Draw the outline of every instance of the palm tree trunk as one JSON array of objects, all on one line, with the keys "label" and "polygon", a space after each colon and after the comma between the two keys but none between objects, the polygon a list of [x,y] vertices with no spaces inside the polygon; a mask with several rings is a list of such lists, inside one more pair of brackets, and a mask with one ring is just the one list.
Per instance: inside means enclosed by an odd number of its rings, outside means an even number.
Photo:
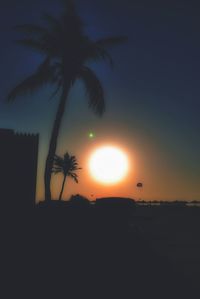
[{"label": "palm tree trunk", "polygon": [[64,176],[64,177],[61,190],[59,198],[59,202],[60,200],[61,202],[62,198],[63,193],[66,180],[66,176]]},{"label": "palm tree trunk", "polygon": [[47,155],[45,171],[44,177],[45,189],[45,201],[50,203],[51,199],[51,185],[50,187],[54,157],[56,152],[58,136],[59,136],[59,132],[61,125],[62,119],[64,114],[67,97],[71,86],[71,82],[69,80],[69,83],[64,85],[57,112],[52,131],[51,136],[49,147],[48,155]]}]

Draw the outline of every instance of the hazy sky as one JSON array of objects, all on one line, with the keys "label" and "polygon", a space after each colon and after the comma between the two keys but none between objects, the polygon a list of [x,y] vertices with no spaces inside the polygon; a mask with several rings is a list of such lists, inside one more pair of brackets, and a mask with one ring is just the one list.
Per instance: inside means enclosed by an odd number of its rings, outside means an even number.
[{"label": "hazy sky", "polygon": [[[104,36],[126,34],[129,39],[128,43],[113,50],[112,54],[116,65],[113,72],[105,64],[93,65],[105,88],[107,107],[106,113],[102,119],[97,118],[88,109],[84,89],[80,82],[75,85],[71,93],[62,128],[59,141],[58,153],[62,154],[67,150],[71,153],[76,155],[83,169],[80,173],[80,184],[68,183],[65,196],[69,193],[81,193],[88,196],[113,196],[117,195],[148,199],[200,199],[200,120],[199,116],[200,106],[200,6],[189,1],[176,1],[164,3],[147,1],[77,0],[77,6],[86,24],[86,30],[94,39]],[[1,0],[0,7],[0,36],[1,40],[0,71],[0,127],[12,128],[20,132],[40,132],[40,152],[38,172],[38,198],[43,198],[43,180],[44,162],[47,151],[49,137],[57,105],[59,99],[49,100],[52,88],[48,87],[35,95],[20,99],[14,104],[5,104],[6,93],[18,82],[33,71],[37,66],[41,59],[39,55],[15,45],[13,41],[18,37],[12,28],[17,24],[33,22],[38,22],[42,13],[46,11],[58,14],[60,9],[59,1],[53,0],[18,1],[6,0]],[[128,178],[122,183],[114,187],[103,187],[92,180],[88,173],[88,157],[90,152],[100,145],[109,143],[118,145],[126,150],[131,162],[132,169]],[[60,187],[60,177],[54,179],[54,196],[56,196]],[[144,182],[144,188],[140,193],[135,186],[138,181]],[[97,137],[93,140],[89,140],[88,131],[94,131]]]}]

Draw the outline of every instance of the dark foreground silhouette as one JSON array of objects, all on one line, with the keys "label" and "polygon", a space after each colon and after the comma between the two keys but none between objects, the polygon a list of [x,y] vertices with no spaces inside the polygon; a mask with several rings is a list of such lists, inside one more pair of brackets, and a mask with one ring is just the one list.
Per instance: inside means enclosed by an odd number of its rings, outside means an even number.
[{"label": "dark foreground silhouette", "polygon": [[97,201],[96,205],[89,204],[85,198],[72,198],[71,203],[54,202],[50,205],[42,204],[38,206],[33,210],[8,213],[2,216],[4,227],[1,246],[2,271],[3,275],[2,284],[5,295],[1,298],[138,298],[199,298],[197,289],[173,264],[153,251],[150,246],[148,240],[144,238],[140,231],[134,223],[134,216],[137,208],[134,203],[127,199],[122,201],[113,199]]},{"label": "dark foreground silhouette", "polygon": [[89,107],[95,114],[102,116],[105,111],[105,99],[103,86],[93,69],[89,68],[89,62],[105,61],[111,66],[113,66],[113,60],[109,52],[109,48],[123,43],[127,38],[120,36],[114,36],[93,40],[87,34],[85,30],[85,23],[79,14],[73,1],[69,0],[64,0],[62,12],[59,17],[47,14],[43,14],[43,25],[29,24],[24,24],[16,27],[17,31],[21,33],[21,39],[16,42],[31,49],[40,54],[42,53],[43,60],[34,73],[30,75],[15,87],[13,88],[6,99],[10,102],[14,101],[19,96],[23,96],[30,92],[34,92],[45,85],[51,85],[55,90],[52,96],[54,99],[60,92],[56,116],[53,125],[46,162],[44,179],[45,187],[45,201],[51,201],[51,192],[50,187],[53,164],[54,157],[56,153],[59,133],[64,115],[67,100],[71,89],[78,79],[82,81],[87,91]]}]

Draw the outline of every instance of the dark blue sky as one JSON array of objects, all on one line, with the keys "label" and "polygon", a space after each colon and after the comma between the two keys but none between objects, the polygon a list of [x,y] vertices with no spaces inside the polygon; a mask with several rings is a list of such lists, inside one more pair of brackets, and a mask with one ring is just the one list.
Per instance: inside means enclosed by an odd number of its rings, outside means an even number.
[{"label": "dark blue sky", "polygon": [[[71,100],[61,134],[59,152],[63,151],[65,146],[78,154],[79,140],[84,149],[90,145],[85,141],[87,131],[91,129],[97,132],[100,141],[114,140],[128,147],[135,160],[135,172],[133,180],[133,186],[136,180],[144,180],[147,186],[144,194],[144,198],[177,199],[195,199],[200,198],[200,120],[199,116],[200,106],[200,5],[191,1],[165,1],[153,2],[149,1],[77,0],[77,6],[87,25],[86,30],[94,38],[105,36],[123,34],[127,35],[129,39],[127,44],[111,51],[116,64],[113,72],[103,65],[93,66],[104,84],[107,98],[107,112],[101,121],[88,111],[84,98],[84,92],[79,82],[72,92]],[[18,37],[12,29],[16,24],[38,22],[42,13],[46,11],[58,14],[60,9],[59,1],[53,0],[18,1],[2,0],[0,4],[0,37],[1,41],[0,56],[0,127],[7,127],[22,131],[40,132],[41,136],[40,153],[41,166],[46,152],[50,130],[55,112],[57,102],[48,100],[50,92],[50,87],[35,95],[20,100],[12,105],[5,104],[6,95],[13,86],[36,68],[41,58],[29,50],[21,48],[12,42]],[[129,185],[126,190],[132,190]]]}]

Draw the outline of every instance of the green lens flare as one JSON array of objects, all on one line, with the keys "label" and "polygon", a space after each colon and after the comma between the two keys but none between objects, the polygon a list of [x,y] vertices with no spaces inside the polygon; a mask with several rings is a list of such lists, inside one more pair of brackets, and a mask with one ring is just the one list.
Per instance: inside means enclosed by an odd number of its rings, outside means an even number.
[{"label": "green lens flare", "polygon": [[90,132],[89,134],[89,138],[92,139],[95,137],[94,133]]}]

